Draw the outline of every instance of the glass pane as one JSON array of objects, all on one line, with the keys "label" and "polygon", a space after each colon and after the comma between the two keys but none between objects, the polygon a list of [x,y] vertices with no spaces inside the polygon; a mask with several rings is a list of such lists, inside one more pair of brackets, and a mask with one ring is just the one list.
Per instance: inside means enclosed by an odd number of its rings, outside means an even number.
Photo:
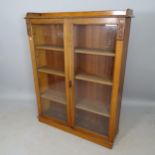
[{"label": "glass pane", "polygon": [[112,87],[113,69],[115,53],[116,29],[116,25],[74,25],[74,47],[75,77],[75,114],[76,120],[75,124],[79,127],[102,135],[108,135],[109,117],[110,109],[111,95]]},{"label": "glass pane", "polygon": [[34,40],[35,44],[39,46],[40,45],[46,45],[47,47],[50,46],[59,46],[59,47],[63,46],[63,24],[46,24],[48,25],[44,24],[43,25],[39,24],[41,25],[33,25],[33,30]]},{"label": "glass pane", "polygon": [[43,24],[45,25],[33,25],[33,31],[34,37],[35,49],[36,59],[37,63],[38,71],[50,74],[52,74],[65,77],[64,76],[64,57],[63,38],[63,25],[61,24],[56,24],[52,25],[48,24],[49,25]]},{"label": "glass pane", "polygon": [[51,51],[48,50],[44,51],[38,50],[37,63],[38,69],[41,71],[47,71],[49,73],[55,73],[56,75],[58,74],[64,76],[64,54],[63,52]]},{"label": "glass pane", "polygon": [[67,120],[66,115],[67,117],[66,109],[66,105],[62,104],[57,104],[59,103],[46,99],[42,98],[41,103],[42,101],[43,106],[42,104],[43,114],[44,115],[48,117],[57,118],[55,119],[62,120],[64,122],[68,121]]},{"label": "glass pane", "polygon": [[35,52],[37,64],[38,76],[40,91],[41,102],[42,112],[43,115],[65,122],[67,121],[67,108],[66,99],[65,84],[64,63],[64,58],[63,37],[63,24],[38,24],[32,26],[33,30],[34,39],[35,47]]},{"label": "glass pane", "polygon": [[115,47],[116,33],[116,25],[74,25],[74,39],[75,49],[88,50],[91,52],[92,50],[95,52],[100,51],[105,52],[103,51],[110,52],[114,52]]},{"label": "glass pane", "polygon": [[57,119],[61,119],[61,120],[66,122],[67,121],[66,106],[66,102],[65,85],[65,81],[64,77],[61,77],[47,74],[43,73],[39,73],[39,83],[40,87],[41,103],[43,108],[43,114],[49,117],[53,117]]},{"label": "glass pane", "polygon": [[92,77],[94,80],[98,80],[98,82],[102,82],[101,83],[105,81],[109,82],[109,86],[111,84],[113,73],[112,71],[113,69],[114,58],[112,57],[98,56],[100,55],[83,54],[79,53],[79,54],[76,53],[74,57],[75,57],[75,74],[77,79],[82,78],[86,78],[87,80],[91,80]]},{"label": "glass pane", "polygon": [[111,88],[112,87],[101,85],[103,84],[96,84],[96,83],[79,80],[76,80],[75,85],[75,100],[76,106],[75,104],[76,110],[76,125],[80,127],[84,128],[91,131],[98,132],[96,133],[107,135],[108,131],[109,110],[110,106]]}]

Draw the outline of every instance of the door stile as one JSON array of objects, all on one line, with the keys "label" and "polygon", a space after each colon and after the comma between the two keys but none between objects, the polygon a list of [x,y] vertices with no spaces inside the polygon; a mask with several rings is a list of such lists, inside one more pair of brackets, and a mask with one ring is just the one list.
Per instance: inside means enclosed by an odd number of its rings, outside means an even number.
[{"label": "door stile", "polygon": [[120,82],[121,76],[121,68],[123,59],[124,45],[124,37],[125,19],[123,18],[121,18],[119,19],[118,20],[117,36],[116,40],[115,57],[114,66],[113,79],[112,92],[111,99],[110,116],[109,133],[109,141],[113,142],[113,138],[114,139],[117,132],[117,120],[119,116],[118,109],[120,103],[118,103],[120,95],[121,95],[119,89],[120,89],[120,85],[121,81]]},{"label": "door stile", "polygon": [[65,57],[65,68],[66,84],[66,92],[68,104],[67,108],[68,122],[69,126],[73,127],[74,125],[75,116],[74,113],[74,63],[73,46],[73,26],[70,19],[65,19],[64,22],[64,41]]},{"label": "door stile", "polygon": [[34,44],[34,41],[32,31],[32,27],[31,23],[27,18],[26,24],[27,22],[27,30],[29,41],[30,49],[32,64],[33,69],[34,83],[36,95],[37,104],[38,106],[37,105],[38,109],[38,114],[39,116],[42,112],[41,103],[40,96],[40,92],[38,78],[37,70],[36,59]]}]

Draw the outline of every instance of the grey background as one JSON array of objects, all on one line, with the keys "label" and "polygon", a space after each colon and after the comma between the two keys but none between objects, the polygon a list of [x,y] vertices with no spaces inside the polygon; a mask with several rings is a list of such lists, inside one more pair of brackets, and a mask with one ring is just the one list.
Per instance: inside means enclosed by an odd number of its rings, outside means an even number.
[{"label": "grey background", "polygon": [[[155,0],[116,0],[75,0],[77,1],[69,0],[49,0],[43,1],[21,0],[23,1],[17,0],[12,1],[8,0],[1,0],[0,9],[0,99],[8,99],[13,100],[18,99],[31,100],[35,99],[33,82],[32,69],[29,48],[25,22],[24,19],[26,12],[47,12],[82,11],[111,10],[125,10],[126,8],[130,8],[134,10],[135,19],[133,17],[131,28],[130,39],[128,51],[127,65],[126,72],[124,88],[123,99],[128,100],[151,101],[153,104],[155,100]],[[147,102],[138,102],[141,104]]]}]

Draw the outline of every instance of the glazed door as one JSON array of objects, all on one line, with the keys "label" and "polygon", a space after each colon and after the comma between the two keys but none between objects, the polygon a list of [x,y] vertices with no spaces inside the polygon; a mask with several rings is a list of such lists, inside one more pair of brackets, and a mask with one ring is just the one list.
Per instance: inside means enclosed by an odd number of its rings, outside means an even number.
[{"label": "glazed door", "polygon": [[73,71],[72,69],[73,85],[72,94],[74,95],[72,102],[74,105],[74,109],[72,114],[74,118],[73,125],[76,129],[86,131],[84,132],[92,133],[103,136],[108,136],[110,115],[111,97],[112,89],[113,71],[115,54],[116,36],[117,28],[116,19],[110,18],[101,18],[95,19],[78,19],[72,20],[72,29],[73,27],[72,36],[73,40],[72,51],[72,55]]},{"label": "glazed door", "polygon": [[66,96],[66,79],[64,51],[64,24],[63,20],[47,20],[43,19],[41,20],[32,20],[32,29],[34,45],[34,49],[36,62],[38,80],[39,88],[39,92],[41,108],[41,115],[61,122],[66,123],[68,119],[67,116],[67,100],[68,100]]}]

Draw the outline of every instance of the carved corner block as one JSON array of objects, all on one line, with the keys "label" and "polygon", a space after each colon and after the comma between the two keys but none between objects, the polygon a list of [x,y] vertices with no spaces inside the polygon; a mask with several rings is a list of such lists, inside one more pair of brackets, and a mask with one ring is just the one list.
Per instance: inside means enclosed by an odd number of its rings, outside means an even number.
[{"label": "carved corner block", "polygon": [[121,18],[119,19],[118,20],[118,26],[117,39],[119,40],[123,40],[124,39],[125,25],[125,18]]}]

